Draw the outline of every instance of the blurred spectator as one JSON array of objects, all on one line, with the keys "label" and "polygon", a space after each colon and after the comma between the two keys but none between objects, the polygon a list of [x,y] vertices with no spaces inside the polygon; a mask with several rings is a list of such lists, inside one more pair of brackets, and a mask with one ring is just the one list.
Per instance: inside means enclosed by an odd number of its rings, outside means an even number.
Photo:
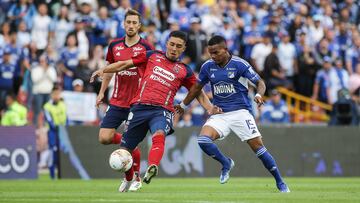
[{"label": "blurred spectator", "polygon": [[324,36],[324,30],[321,24],[322,18],[322,16],[320,15],[314,15],[312,19],[309,18],[307,19],[309,23],[309,29],[308,31],[309,35],[309,39],[311,39],[311,45],[314,45],[318,43]]},{"label": "blurred spectator", "polygon": [[320,41],[316,46],[314,52],[314,56],[316,64],[320,67],[321,67],[324,62],[324,59],[325,57],[330,58],[331,62],[336,57],[335,52],[332,52],[329,48],[329,43],[327,39],[325,38],[324,38],[320,40]]},{"label": "blurred spectator", "polygon": [[142,38],[146,39],[149,43],[155,47],[155,50],[162,50],[161,45],[161,41],[160,43],[162,33],[157,29],[156,25],[153,21],[149,21],[148,26],[147,24],[145,32],[141,33]]},{"label": "blurred spectator", "polygon": [[[185,55],[190,58],[191,64],[190,62],[190,66],[195,67],[198,71],[204,60],[204,55],[206,51],[207,41],[207,37],[206,33],[202,30],[201,29],[201,22],[200,18],[196,17],[194,17],[190,19],[191,25],[190,30],[188,33],[188,39],[185,52]],[[194,67],[193,70],[195,69]]]},{"label": "blurred spectator", "polygon": [[15,65],[14,80],[13,90],[15,94],[17,94],[21,85],[23,76],[23,69],[24,62],[28,60],[25,54],[26,50],[17,43],[17,33],[11,30],[10,35],[10,42],[6,47],[5,49],[10,49],[11,55],[11,63]]},{"label": "blurred spectator", "polygon": [[179,121],[176,127],[180,128],[185,127],[189,127],[193,126],[192,119],[192,117],[191,112],[187,111],[186,111],[182,117],[182,120]]},{"label": "blurred spectator", "polygon": [[6,97],[6,109],[4,112],[0,112],[2,113],[1,120],[1,125],[4,126],[23,126],[27,124],[27,111],[26,107],[20,104],[16,101],[16,95],[12,93],[9,93]]},{"label": "blurred spectator", "polygon": [[359,123],[359,115],[358,110],[356,104],[351,98],[349,93],[347,89],[342,89],[338,91],[338,101],[333,104],[333,109],[331,113],[331,117],[329,123],[329,125],[358,125]]},{"label": "blurred spectator", "polygon": [[190,110],[191,114],[191,121],[193,126],[202,126],[205,122],[207,118],[207,114],[204,108],[199,104],[197,100],[196,100],[192,102]]},{"label": "blurred spectator", "polygon": [[50,175],[51,179],[55,179],[55,172],[59,170],[59,150],[59,145],[58,141],[59,139],[58,130],[59,126],[65,126],[67,123],[66,108],[65,104],[62,100],[61,95],[61,89],[55,86],[51,93],[51,99],[44,106],[45,117],[48,124],[49,129],[48,134],[48,143],[49,149],[52,153],[51,158],[51,162],[49,166]]},{"label": "blurred spectator", "polygon": [[[76,41],[77,41],[76,45],[78,48],[78,55],[85,59],[88,59],[89,55],[89,49],[90,45],[89,40],[86,34],[85,29],[85,22],[80,18],[76,18],[75,21],[75,30],[69,33],[69,35],[75,35],[76,37]],[[66,42],[67,44],[67,41]]]},{"label": "blurred spectator", "polygon": [[41,55],[39,58],[39,64],[33,67],[31,71],[32,86],[32,90],[34,102],[34,109],[33,122],[34,126],[37,126],[39,119],[39,115],[44,105],[50,98],[50,94],[53,88],[57,78],[57,74],[55,69],[53,66],[49,65],[48,57],[45,55]]},{"label": "blurred spectator", "polygon": [[171,18],[170,17],[167,21],[169,25],[169,29],[168,29],[164,31],[163,32],[161,38],[161,44],[162,50],[166,50],[166,43],[169,35],[172,31],[176,31],[180,29],[179,24],[175,19]]},{"label": "blurred spectator", "polygon": [[82,80],[85,91],[91,91],[92,89],[91,87],[90,89],[90,85],[89,81],[91,76],[92,71],[89,68],[88,64],[88,60],[86,59],[80,58],[79,61],[79,63],[74,72],[74,78],[77,78]]},{"label": "blurred spectator", "polygon": [[190,27],[190,18],[192,17],[192,13],[191,12],[186,6],[186,0],[178,0],[178,7],[175,9],[171,11],[169,18],[175,19],[179,24],[181,30],[186,31],[188,31]]},{"label": "blurred spectator", "polygon": [[290,42],[294,43],[296,41],[296,37],[297,33],[298,32],[300,31],[303,25],[303,17],[300,15],[296,15],[290,24],[288,30],[287,30],[289,34],[290,38]]},{"label": "blurred spectator", "polygon": [[360,63],[360,36],[358,35],[354,35],[353,38],[353,43],[351,47],[347,50],[346,55],[346,68],[350,75],[354,72],[357,64]]},{"label": "blurred spectator", "polygon": [[[88,64],[88,70],[89,68],[90,72],[93,72],[101,68],[106,66],[106,62],[104,56],[104,51],[102,46],[100,45],[96,45],[93,50],[91,59]],[[94,92],[99,92],[101,85],[101,81],[99,78],[92,83]],[[108,90],[106,90],[105,95],[105,99],[107,98]]]},{"label": "blurred spectator", "polygon": [[311,97],[312,95],[313,88],[315,77],[317,70],[317,66],[316,66],[314,57],[311,48],[307,42],[306,33],[302,31],[299,34],[298,38],[298,43],[295,45],[297,53],[298,69],[298,76],[295,84],[295,88],[297,92],[308,97]]},{"label": "blurred spectator", "polygon": [[110,38],[112,22],[111,20],[108,16],[108,11],[106,7],[102,6],[103,7],[100,7],[98,14],[99,17],[95,20],[95,26],[93,30],[93,45],[99,45],[106,46]]},{"label": "blurred spectator", "polygon": [[262,41],[254,46],[251,53],[251,63],[257,72],[261,74],[264,69],[264,62],[266,57],[270,54],[272,49],[271,38],[268,32],[262,35]]},{"label": "blurred spectator", "polygon": [[239,42],[238,37],[239,39],[239,34],[237,29],[234,24],[235,23],[231,23],[231,21],[230,17],[224,17],[223,20],[223,26],[218,30],[217,34],[223,36],[226,40],[228,49],[230,53],[235,55],[239,55]]},{"label": "blurred spectator", "polygon": [[275,89],[273,89],[270,93],[270,100],[266,102],[264,106],[262,107],[261,112],[260,121],[263,123],[289,123],[290,121],[288,108],[285,102],[281,98],[281,94]]},{"label": "blurred spectator", "polygon": [[218,28],[222,26],[222,13],[220,12],[218,4],[215,4],[210,7],[210,12],[202,16],[202,25],[201,23],[202,30],[203,30],[207,33],[208,37],[212,36],[215,32],[216,33]]},{"label": "blurred spectator", "polygon": [[38,9],[38,14],[34,16],[33,21],[33,25],[31,31],[31,35],[32,41],[36,44],[38,51],[38,56],[42,54],[48,44],[49,35],[50,29],[51,19],[48,15],[48,11],[47,6],[46,4],[39,4]]},{"label": "blurred spectator", "polygon": [[8,22],[3,22],[5,23],[1,24],[0,37],[0,48],[5,46],[6,44],[10,43],[10,23]]},{"label": "blurred spectator", "polygon": [[25,21],[21,21],[19,24],[18,28],[17,37],[17,43],[22,47],[26,47],[30,44],[31,40],[31,36],[27,28]]},{"label": "blurred spectator", "polygon": [[271,52],[265,59],[264,66],[265,66],[263,71],[264,79],[265,80],[268,91],[269,91],[279,86],[285,87],[287,88],[291,88],[291,83],[287,80],[285,72],[285,70],[281,67],[278,56],[278,49],[277,45],[274,44],[272,47],[272,51]]},{"label": "blurred spectator", "polygon": [[72,83],[73,87],[73,91],[76,92],[83,92],[84,90],[84,84],[83,80],[79,79],[75,79]]},{"label": "blurred spectator", "polygon": [[338,51],[339,51],[338,56],[340,56],[344,62],[345,60],[346,52],[349,47],[350,47],[352,43],[351,40],[351,36],[348,29],[348,23],[346,22],[340,22],[339,24],[338,31],[335,38],[336,44],[337,44],[339,48]]},{"label": "blurred spectator", "polygon": [[208,13],[209,13],[209,9],[208,5],[205,4],[205,0],[195,0],[195,3],[192,4],[189,8],[189,9],[193,16],[199,16],[197,17],[203,16]]},{"label": "blurred spectator", "polygon": [[331,104],[330,91],[331,85],[329,76],[332,65],[332,61],[330,57],[326,56],[325,58],[324,56],[324,61],[322,69],[317,72],[315,82],[313,88],[313,94],[312,98],[328,104]]},{"label": "blurred spectator", "polygon": [[59,64],[60,70],[62,73],[63,84],[64,90],[72,90],[72,82],[74,78],[74,72],[79,63],[78,61],[79,55],[78,42],[75,34],[69,34],[66,39],[66,45],[62,51],[61,53],[60,60]]},{"label": "blurred spectator", "polygon": [[52,33],[51,33],[53,40],[54,45],[56,49],[60,49],[64,47],[68,33],[74,29],[74,25],[71,21],[70,23],[68,7],[66,6],[61,6],[58,16],[54,17],[51,23],[51,29]]},{"label": "blurred spectator", "polygon": [[12,28],[15,29],[17,28],[21,20],[24,20],[26,23],[28,28],[32,29],[33,20],[32,22],[33,17],[37,12],[36,13],[36,9],[32,1],[24,0],[17,0],[16,2],[12,3],[12,4],[8,12],[7,13],[7,17],[9,18]]},{"label": "blurred spectator", "polygon": [[11,61],[11,50],[7,48],[3,50],[3,54],[2,61],[0,64],[0,110],[2,110],[5,106],[5,99],[7,95],[8,92],[12,92],[14,83],[15,71],[16,67],[15,66]]},{"label": "blurred spectator", "polygon": [[330,79],[331,87],[330,91],[331,99],[331,103],[335,103],[338,99],[338,91],[342,89],[348,89],[349,87],[349,75],[347,71],[345,69],[342,62],[341,58],[337,58],[335,61],[335,66],[331,69],[329,77]]},{"label": "blurred spectator", "polygon": [[296,58],[296,52],[295,47],[290,41],[290,37],[286,31],[282,33],[281,34],[281,41],[278,46],[278,55],[280,64],[282,68],[285,72],[286,78],[292,83],[290,84],[294,84],[294,77],[298,72],[298,70]]},{"label": "blurred spectator", "polygon": [[243,55],[244,59],[249,61],[251,56],[252,48],[253,50],[254,45],[262,41],[262,38],[260,29],[258,25],[258,20],[255,18],[254,17],[251,21],[251,25],[244,28],[243,40],[244,48]]}]

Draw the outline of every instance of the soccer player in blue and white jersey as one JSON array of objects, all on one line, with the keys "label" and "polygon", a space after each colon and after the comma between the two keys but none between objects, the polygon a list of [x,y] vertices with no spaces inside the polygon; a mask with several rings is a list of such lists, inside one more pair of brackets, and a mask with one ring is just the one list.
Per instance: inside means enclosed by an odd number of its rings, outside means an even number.
[{"label": "soccer player in blue and white jersey", "polygon": [[184,107],[189,104],[196,96],[200,94],[201,90],[206,83],[210,82],[213,95],[213,104],[222,109],[223,113],[211,116],[204,125],[198,137],[198,143],[201,149],[207,154],[222,164],[222,168],[220,178],[220,183],[223,184],[228,181],[230,171],[235,165],[233,160],[222,153],[213,141],[218,139],[220,140],[228,136],[232,130],[242,141],[246,141],[257,156],[261,160],[265,167],[274,177],[276,181],[276,185],[280,192],[291,192],[281,177],[281,176],[274,159],[264,146],[262,141],[260,132],[257,128],[253,115],[250,113],[251,109],[251,103],[248,97],[248,80],[257,86],[257,93],[254,100],[260,107],[264,102],[262,97],[266,88],[264,82],[248,62],[238,57],[230,55],[226,45],[226,40],[220,36],[213,36],[208,43],[208,48],[211,58],[202,65],[198,81],[191,89],[183,102],[175,107],[178,113],[183,112]]}]

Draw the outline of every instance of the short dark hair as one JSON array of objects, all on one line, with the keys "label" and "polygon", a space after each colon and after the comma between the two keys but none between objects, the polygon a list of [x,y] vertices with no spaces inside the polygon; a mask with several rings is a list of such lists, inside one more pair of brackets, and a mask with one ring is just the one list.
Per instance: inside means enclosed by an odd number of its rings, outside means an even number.
[{"label": "short dark hair", "polygon": [[134,15],[138,16],[139,20],[140,23],[141,21],[141,15],[138,11],[131,9],[129,9],[125,14],[125,18],[123,19],[125,19],[129,16],[133,16]]},{"label": "short dark hair", "polygon": [[211,38],[208,42],[208,46],[212,46],[218,44],[225,43],[226,46],[226,42],[225,38],[219,35],[216,35],[212,37]]},{"label": "short dark hair", "polygon": [[172,37],[180,38],[181,39],[186,43],[187,41],[187,34],[185,32],[179,31],[172,31],[169,36],[169,38]]}]

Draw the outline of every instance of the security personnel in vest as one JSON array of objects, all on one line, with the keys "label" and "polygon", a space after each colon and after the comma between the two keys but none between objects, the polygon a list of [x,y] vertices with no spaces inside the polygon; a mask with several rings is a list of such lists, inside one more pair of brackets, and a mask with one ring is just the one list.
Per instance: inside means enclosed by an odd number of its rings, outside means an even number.
[{"label": "security personnel in vest", "polygon": [[59,178],[59,145],[60,147],[59,140],[59,126],[64,126],[67,124],[66,107],[61,97],[61,89],[55,86],[52,91],[51,95],[51,99],[44,105],[44,109],[45,117],[49,127],[48,136],[48,142],[49,148],[52,152],[52,160],[50,166],[49,165],[50,177],[55,180],[55,170],[57,167],[58,176]]},{"label": "security personnel in vest", "polygon": [[6,97],[6,105],[7,107],[2,116],[1,121],[1,125],[4,126],[22,126],[27,125],[27,111],[26,107],[20,104],[16,101],[16,97],[14,93],[9,93]]}]

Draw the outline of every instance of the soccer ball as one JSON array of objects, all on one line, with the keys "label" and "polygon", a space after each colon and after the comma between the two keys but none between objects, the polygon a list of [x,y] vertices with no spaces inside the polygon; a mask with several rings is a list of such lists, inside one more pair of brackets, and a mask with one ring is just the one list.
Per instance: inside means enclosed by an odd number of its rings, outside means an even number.
[{"label": "soccer ball", "polygon": [[113,151],[110,156],[109,159],[109,163],[111,168],[117,171],[121,172],[125,172],[129,170],[132,167],[133,161],[131,154],[126,150],[124,149],[118,149],[114,151]]}]

